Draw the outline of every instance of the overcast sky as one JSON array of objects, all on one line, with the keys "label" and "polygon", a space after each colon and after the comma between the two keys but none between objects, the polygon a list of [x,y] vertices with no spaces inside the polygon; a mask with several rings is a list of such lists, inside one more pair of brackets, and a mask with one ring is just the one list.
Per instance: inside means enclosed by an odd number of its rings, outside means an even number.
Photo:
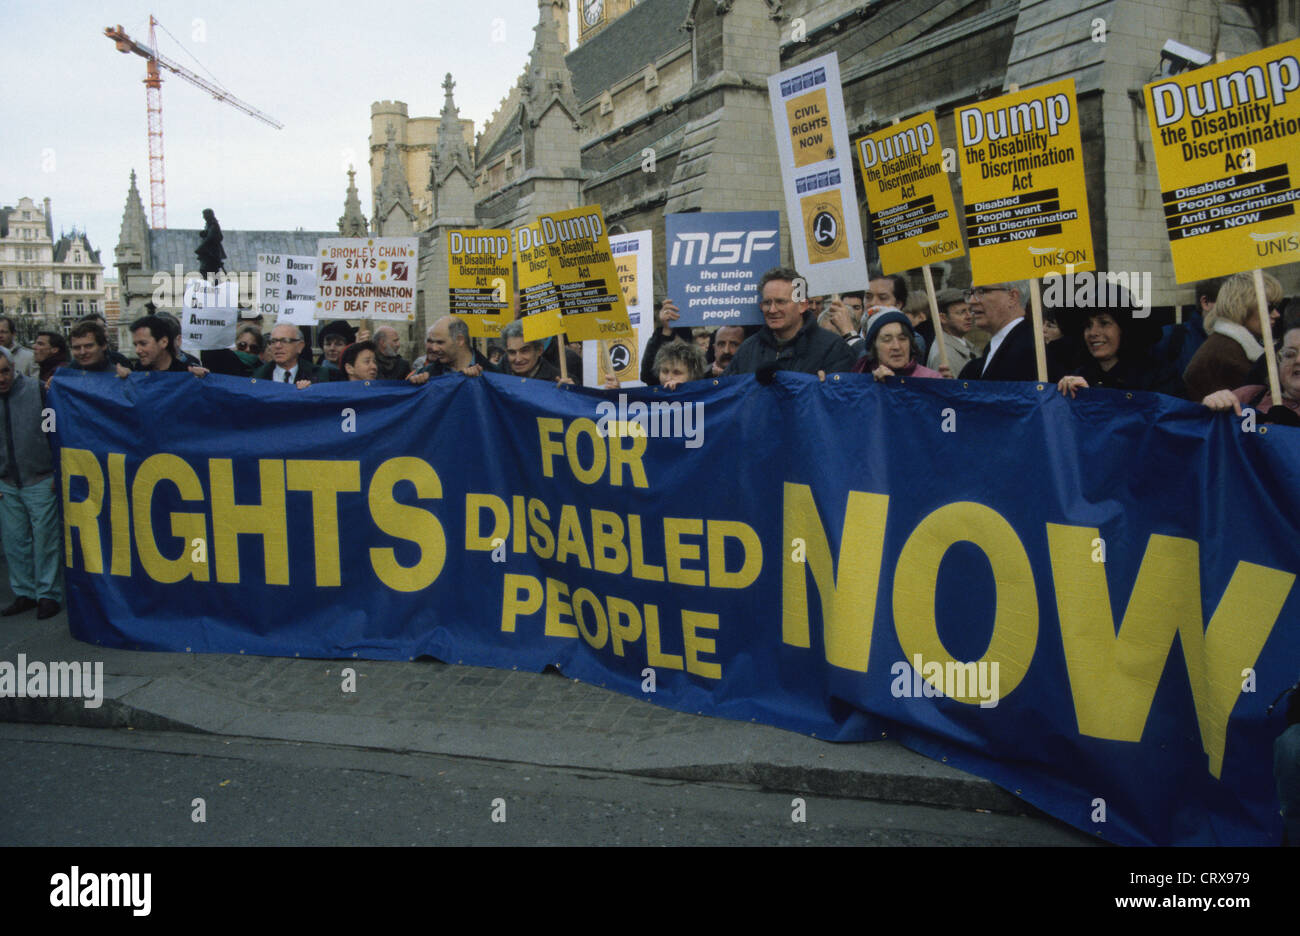
[{"label": "overcast sky", "polygon": [[441,111],[443,75],[452,72],[460,117],[472,119],[478,132],[525,67],[538,14],[536,0],[395,0],[387,3],[224,0],[219,3],[124,0],[108,3],[20,4],[4,0],[6,75],[0,105],[5,144],[0,147],[0,204],[15,205],[20,197],[51,198],[55,233],[74,227],[87,231],[109,274],[131,172],[135,168],[147,217],[150,211],[145,59],[117,51],[102,29],[119,23],[130,36],[146,44],[151,11],[171,35],[158,31],[159,53],[218,83],[236,97],[284,123],[282,131],[259,122],[164,69],[162,91],[168,228],[201,228],[201,209],[211,206],[224,228],[248,230],[333,230],[343,210],[348,162],[355,163],[363,212],[370,218],[372,185],[367,166],[370,103],[386,98],[406,101],[411,116],[435,116]]}]

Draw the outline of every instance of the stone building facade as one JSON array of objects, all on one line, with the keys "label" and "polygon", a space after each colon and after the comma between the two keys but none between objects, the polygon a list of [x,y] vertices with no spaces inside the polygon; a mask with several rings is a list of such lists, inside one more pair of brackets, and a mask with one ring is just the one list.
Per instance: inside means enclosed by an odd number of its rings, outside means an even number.
[{"label": "stone building facade", "polygon": [[92,247],[84,233],[74,230],[54,238],[50,198],[37,205],[30,197],[22,197],[16,207],[0,208],[0,312],[19,319],[20,338],[26,342],[39,329],[68,331],[75,319],[92,312],[103,313],[103,270],[99,252]]},{"label": "stone building facade", "polygon": [[[565,53],[566,0],[539,0],[535,44],[529,64],[469,149],[472,211],[464,211],[462,173],[445,184],[433,168],[447,139],[467,124],[445,106],[432,154],[426,161],[398,145],[395,154],[411,196],[447,197],[482,227],[504,227],[528,221],[542,211],[588,203],[600,203],[612,230],[651,230],[654,237],[656,296],[664,295],[664,215],[671,212],[775,209],[785,211],[766,85],[768,75],[833,51],[838,55],[848,127],[853,138],[928,109],[936,110],[944,146],[955,146],[954,109],[1004,93],[1013,83],[1023,88],[1072,76],[1079,99],[1089,204],[1099,269],[1151,271],[1157,306],[1190,301],[1190,288],[1174,282],[1141,88],[1159,74],[1166,39],[1229,57],[1300,35],[1300,0],[934,0],[780,0],[640,0],[584,36],[581,45]],[[422,235],[426,318],[445,312],[445,252],[438,224],[415,207],[411,228]],[[959,259],[937,269],[939,283],[968,284],[969,264]],[[1300,266],[1274,268],[1290,293],[1300,291]],[[405,115],[405,105],[395,101],[374,104],[371,117]],[[953,174],[954,193],[961,204],[961,180]],[[859,205],[865,225],[865,200],[859,179]],[[379,127],[372,123],[372,155]]]}]

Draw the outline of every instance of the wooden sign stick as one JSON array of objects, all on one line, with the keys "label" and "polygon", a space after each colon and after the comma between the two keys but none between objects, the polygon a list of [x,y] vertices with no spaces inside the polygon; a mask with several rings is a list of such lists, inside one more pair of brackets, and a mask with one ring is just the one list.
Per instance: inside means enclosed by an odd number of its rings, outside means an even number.
[{"label": "wooden sign stick", "polygon": [[558,356],[561,379],[567,380],[569,375],[567,369],[567,358],[564,331],[562,331],[556,334],[558,345]]},{"label": "wooden sign stick", "polygon": [[[1042,321],[1042,306],[1039,280],[1030,278],[1031,308],[1031,315],[1034,334],[1035,353],[1038,378],[1039,382],[1047,382],[1046,360]],[[1015,93],[1019,91],[1018,83],[1013,82],[1008,84],[1008,93]]]},{"label": "wooden sign stick", "polygon": [[1039,382],[1047,382],[1047,374],[1043,328],[1042,304],[1040,292],[1040,282],[1036,279],[1030,279],[1030,284],[1032,321],[1036,363]]},{"label": "wooden sign stick", "polygon": [[1273,343],[1271,324],[1262,269],[1257,268],[1252,271],[1261,328],[1262,341],[1266,358],[1269,387],[1274,407],[1282,404],[1278,368]]},{"label": "wooden sign stick", "polygon": [[935,337],[939,349],[941,366],[947,369],[954,378],[958,375],[951,370],[946,344],[945,335],[940,322],[938,304],[931,271],[929,264],[923,264],[922,270],[928,298]]}]

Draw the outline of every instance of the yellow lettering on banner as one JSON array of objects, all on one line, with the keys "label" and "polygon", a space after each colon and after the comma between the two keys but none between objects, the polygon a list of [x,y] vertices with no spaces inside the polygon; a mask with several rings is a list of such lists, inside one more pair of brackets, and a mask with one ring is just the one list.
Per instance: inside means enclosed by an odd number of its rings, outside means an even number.
[{"label": "yellow lettering on banner", "polygon": [[339,550],[338,493],[360,492],[360,466],[358,461],[307,460],[289,460],[285,462],[287,490],[311,492],[314,547],[315,579],[317,587],[335,587],[341,585],[341,568]]},{"label": "yellow lettering on banner", "polygon": [[164,480],[176,486],[182,501],[202,501],[204,497],[202,485],[196,473],[188,463],[174,454],[158,453],[147,458],[137,470],[132,486],[132,500],[135,540],[142,567],[147,575],[156,582],[167,584],[179,582],[191,576],[197,581],[208,581],[208,559],[205,555],[202,562],[191,561],[190,544],[194,538],[207,538],[205,514],[174,512],[170,514],[171,535],[183,541],[183,547],[178,558],[168,559],[161,554],[154,536],[152,524],[152,500],[155,487]]},{"label": "yellow lettering on banner", "polygon": [[701,536],[703,532],[703,521],[699,519],[688,519],[664,517],[665,563],[668,581],[677,584],[704,586],[706,582],[704,571],[699,569],[686,569],[681,566],[683,561],[700,559],[700,547],[696,544],[688,544],[681,542],[681,535]]},{"label": "yellow lettering on banner", "polygon": [[577,626],[571,621],[561,621],[561,615],[572,616],[572,609],[566,599],[568,595],[568,586],[563,582],[547,577],[546,582],[545,618],[544,637],[578,638]]},{"label": "yellow lettering on banner", "polygon": [[557,543],[554,561],[562,563],[571,555],[576,555],[582,568],[590,569],[591,565],[576,508],[572,505],[566,504],[562,506],[556,537]]},{"label": "yellow lettering on banner", "polygon": [[289,585],[284,461],[271,459],[258,459],[262,499],[260,504],[235,504],[232,459],[209,459],[209,466],[213,523],[213,540],[218,582],[237,585],[240,581],[239,569],[238,536],[244,534],[261,536],[263,541],[265,583],[273,585]]},{"label": "yellow lettering on banner", "polygon": [[[630,473],[634,487],[648,489],[649,485],[647,476],[642,460],[648,441],[644,433],[633,435],[630,431],[610,432],[608,437],[610,484],[621,487],[624,467]],[[621,424],[620,430],[629,425],[640,424]]]},{"label": "yellow lettering on banner", "polygon": [[658,607],[652,604],[646,604],[644,618],[647,654],[647,662],[652,667],[660,667],[678,670],[684,670],[682,655],[665,653],[661,652]]},{"label": "yellow lettering on banner", "polygon": [[107,457],[110,528],[112,540],[110,574],[129,577],[131,573],[130,509],[127,494],[125,474],[125,453],[109,453]]},{"label": "yellow lettering on banner", "polygon": [[[741,589],[746,588],[755,581],[762,568],[762,551],[761,542],[752,527],[740,521],[709,520],[707,524],[708,537],[709,587]],[[732,573],[726,569],[725,546],[727,539],[735,539],[742,544],[743,561],[739,570]]]},{"label": "yellow lettering on banner", "polygon": [[664,581],[664,571],[662,567],[649,564],[644,561],[643,554],[641,520],[640,516],[635,514],[629,514],[627,518],[629,544],[631,556],[632,577],[652,581]]},{"label": "yellow lettering on banner", "polygon": [[372,519],[381,532],[396,538],[416,543],[420,549],[420,560],[408,567],[398,564],[395,549],[372,547],[369,552],[373,569],[383,583],[397,591],[408,592],[421,590],[436,581],[444,565],[446,554],[446,541],[442,526],[434,514],[418,507],[399,503],[393,498],[393,487],[400,482],[409,480],[414,486],[419,499],[440,499],[442,495],[441,483],[434,469],[425,461],[416,457],[402,456],[389,459],[381,464],[372,477],[368,494],[368,501]]},{"label": "yellow lettering on banner", "polygon": [[503,632],[513,633],[516,629],[516,621],[519,616],[529,616],[537,612],[542,607],[543,593],[541,584],[536,577],[520,574],[506,573],[503,578],[503,606],[501,618],[501,628]]},{"label": "yellow lettering on banner", "polygon": [[591,512],[592,528],[592,557],[595,570],[620,575],[626,571],[629,561],[628,551],[623,542],[624,526],[622,518],[616,513],[592,508]]},{"label": "yellow lettering on banner", "polygon": [[[609,630],[605,611],[599,599],[589,589],[579,588],[573,593],[572,604],[574,620],[583,639],[595,650],[603,649],[609,638]],[[589,606],[593,613],[595,621],[594,632],[589,633],[584,625],[582,609],[584,605]]]},{"label": "yellow lettering on banner", "polygon": [[[493,539],[504,539],[510,530],[510,518],[508,509],[504,500],[496,495],[484,493],[467,493],[465,501],[465,550],[470,551],[487,551],[493,548]],[[484,537],[481,532],[482,508],[490,509],[493,517],[492,531]]]},{"label": "yellow lettering on banner", "polygon": [[[973,502],[953,502],[933,511],[916,526],[901,551],[895,568],[907,573],[894,575],[893,615],[903,657],[910,661],[919,655],[926,665],[921,675],[940,691],[948,692],[952,687],[944,685],[943,670],[960,665],[945,648],[939,636],[934,611],[939,567],[948,549],[957,542],[968,541],[980,548],[988,559],[996,586],[994,623],[989,645],[976,666],[985,661],[998,663],[1000,697],[1008,696],[1024,677],[1033,658],[1038,634],[1038,608],[1033,574],[1026,551],[1011,525],[992,508]],[[975,679],[968,680],[965,694],[950,696],[973,706],[989,700],[980,694]],[[944,669],[930,668],[932,662]]]},{"label": "yellow lettering on banner", "polygon": [[1277,620],[1295,580],[1295,574],[1239,561],[1206,629],[1203,620],[1198,543],[1189,539],[1155,534],[1150,537],[1117,635],[1103,563],[1091,562],[1090,543],[1100,534],[1097,529],[1048,523],[1047,532],[1062,641],[1080,733],[1112,740],[1139,742],[1175,637],[1179,636],[1210,774],[1221,777],[1228,721],[1241,690],[1241,670],[1254,665]]},{"label": "yellow lettering on banner", "polygon": [[[613,652],[620,657],[624,656],[624,643],[634,643],[641,638],[642,630],[641,615],[636,605],[628,600],[610,596],[607,600],[608,610],[608,621]],[[619,622],[626,619],[626,625]]]},{"label": "yellow lettering on banner", "polygon": [[809,486],[787,482],[784,487],[783,542],[788,543],[797,537],[806,543],[806,563],[783,562],[782,639],[787,645],[810,648],[807,573],[811,572],[821,605],[826,661],[841,668],[867,673],[889,496],[849,490],[842,529],[838,563],[832,557],[826,534]]},{"label": "yellow lettering on banner", "polygon": [[564,446],[561,442],[553,441],[552,436],[563,431],[563,423],[561,419],[550,417],[539,417],[537,421],[539,433],[543,477],[554,477],[553,464],[553,458],[564,453]]},{"label": "yellow lettering on banner", "polygon": [[[604,474],[607,462],[606,441],[601,437],[593,420],[586,418],[578,418],[571,422],[565,434],[565,448],[567,452],[569,466],[575,478],[583,484],[594,485]],[[581,465],[578,449],[579,437],[584,435],[588,438],[593,452],[591,465],[585,468]]]},{"label": "yellow lettering on banner", "polygon": [[[63,484],[65,563],[68,568],[74,568],[72,530],[77,529],[85,572],[93,574],[103,574],[103,558],[98,520],[102,505],[104,490],[103,473],[95,454],[85,449],[63,448],[61,452],[61,469]],[[70,499],[71,483],[73,475],[87,478],[88,490],[86,499],[73,503]]]},{"label": "yellow lettering on banner", "polygon": [[513,495],[511,515],[513,523],[512,542],[512,551],[516,553],[523,553],[527,551],[526,517],[525,500],[522,495]]},{"label": "yellow lettering on banner", "polygon": [[529,543],[535,554],[542,559],[550,559],[555,549],[555,541],[549,528],[546,524],[549,520],[549,512],[543,502],[536,498],[530,498],[528,504],[528,520],[533,533],[529,538]]},{"label": "yellow lettering on banner", "polygon": [[712,638],[706,638],[699,635],[698,630],[703,629],[717,630],[719,626],[718,614],[696,612],[683,609],[682,614],[682,627],[686,670],[693,674],[712,679],[721,679],[721,666],[716,662],[701,661],[699,653],[712,654],[716,652],[716,641]]}]

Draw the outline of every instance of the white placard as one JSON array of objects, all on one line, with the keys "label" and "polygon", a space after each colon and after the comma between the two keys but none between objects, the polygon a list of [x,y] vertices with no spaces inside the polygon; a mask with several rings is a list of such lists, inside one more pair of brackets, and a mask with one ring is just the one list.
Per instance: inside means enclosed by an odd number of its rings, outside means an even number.
[{"label": "white placard", "polygon": [[[629,342],[617,339],[605,343],[616,373],[627,369],[621,365],[620,356],[632,352],[635,359],[631,363],[633,378],[620,380],[622,386],[635,387],[644,386],[639,377],[641,360],[654,329],[653,265],[652,236],[650,230],[609,236],[612,257],[619,276],[631,325],[637,337],[634,353]],[[599,371],[599,341],[583,341],[583,381],[586,386],[599,386],[603,383]]]},{"label": "white placard", "polygon": [[281,311],[280,305],[283,297],[283,277],[285,254],[262,254],[257,255],[257,307],[259,314],[272,321],[279,316]]},{"label": "white placard", "polygon": [[852,150],[844,114],[841,85],[836,53],[830,53],[769,77],[769,93],[781,165],[793,257],[798,271],[807,279],[810,296],[865,289],[868,278],[852,163]]},{"label": "white placard", "polygon": [[237,281],[227,281],[210,284],[198,279],[189,279],[186,285],[180,319],[182,334],[182,348],[192,351],[213,350],[229,348],[234,345],[239,314],[239,295]]},{"label": "white placard", "polygon": [[368,318],[382,320],[414,321],[416,317],[418,258],[418,237],[398,237],[394,238],[331,238],[318,240],[316,260],[317,297],[314,313],[315,320]]},{"label": "white placard", "polygon": [[276,323],[288,323],[304,326],[310,326],[316,324],[315,309],[318,299],[316,279],[316,262],[313,256],[284,256],[283,291],[279,317]]},{"label": "white placard", "polygon": [[279,254],[258,254],[258,311],[265,316],[273,316],[275,322],[309,326],[316,324],[315,310],[317,300],[316,277],[316,258],[312,256],[299,256]]}]

